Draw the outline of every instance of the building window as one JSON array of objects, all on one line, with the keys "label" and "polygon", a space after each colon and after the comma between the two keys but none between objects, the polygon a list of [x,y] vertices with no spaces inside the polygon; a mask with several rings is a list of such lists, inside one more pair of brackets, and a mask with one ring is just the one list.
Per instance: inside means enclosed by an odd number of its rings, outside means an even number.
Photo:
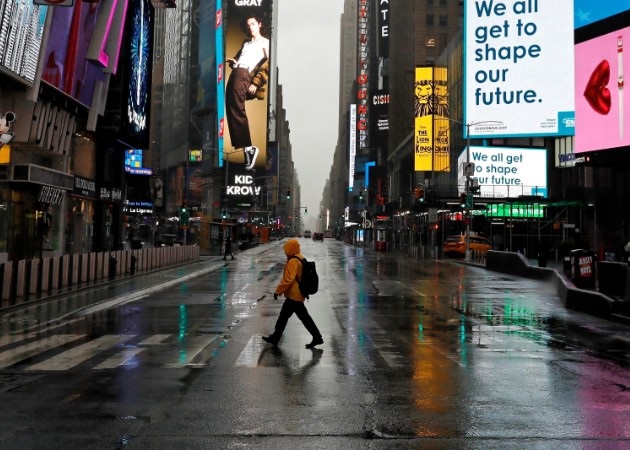
[{"label": "building window", "polygon": [[426,19],[426,25],[429,26],[433,26],[434,24],[434,15],[432,14],[427,14]]},{"label": "building window", "polygon": [[448,25],[448,16],[446,15],[440,15],[439,18],[439,26],[440,26],[444,27]]},{"label": "building window", "polygon": [[447,0],[440,0],[439,4],[441,5],[439,6],[447,6],[447,2],[448,4]]}]

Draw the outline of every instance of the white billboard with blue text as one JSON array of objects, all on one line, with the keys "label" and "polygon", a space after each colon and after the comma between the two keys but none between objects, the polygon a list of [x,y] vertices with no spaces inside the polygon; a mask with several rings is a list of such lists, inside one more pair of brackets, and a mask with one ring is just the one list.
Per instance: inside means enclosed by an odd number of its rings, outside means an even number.
[{"label": "white billboard with blue text", "polygon": [[473,138],[491,137],[544,136],[574,135],[575,123],[574,92],[574,39],[573,0],[529,0],[517,1],[476,0],[465,2],[465,119]]},{"label": "white billboard with blue text", "polygon": [[463,188],[465,181],[463,167],[468,158],[470,163],[474,163],[474,177],[479,184],[480,190],[478,196],[490,198],[501,198],[508,197],[515,198],[521,196],[536,196],[547,197],[547,157],[546,149],[542,148],[485,147],[477,146],[471,146],[469,156],[465,149],[458,158],[458,173],[459,185]]}]

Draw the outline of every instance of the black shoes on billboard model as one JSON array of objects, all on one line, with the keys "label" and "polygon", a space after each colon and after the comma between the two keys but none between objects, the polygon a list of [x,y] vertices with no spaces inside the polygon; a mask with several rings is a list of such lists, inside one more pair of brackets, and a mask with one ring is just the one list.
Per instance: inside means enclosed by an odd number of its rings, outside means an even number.
[{"label": "black shoes on billboard model", "polygon": [[254,169],[255,165],[259,152],[259,148],[255,146],[244,147],[245,165],[245,169],[250,170]]}]

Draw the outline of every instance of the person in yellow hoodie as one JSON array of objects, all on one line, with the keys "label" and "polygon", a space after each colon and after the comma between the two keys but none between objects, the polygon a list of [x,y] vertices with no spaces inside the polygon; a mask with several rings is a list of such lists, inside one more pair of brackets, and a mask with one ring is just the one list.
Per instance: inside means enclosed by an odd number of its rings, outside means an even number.
[{"label": "person in yellow hoodie", "polygon": [[299,288],[298,281],[301,277],[303,256],[300,252],[300,247],[299,242],[295,239],[289,239],[284,246],[284,251],[287,257],[282,278],[273,295],[275,299],[284,294],[285,300],[282,306],[281,311],[276,323],[274,332],[271,335],[262,337],[263,340],[275,346],[277,346],[290,317],[295,313],[312,336],[312,341],[304,347],[309,348],[313,348],[318,345],[323,344],[323,339],[320,332],[305,305],[305,298],[302,294]]}]

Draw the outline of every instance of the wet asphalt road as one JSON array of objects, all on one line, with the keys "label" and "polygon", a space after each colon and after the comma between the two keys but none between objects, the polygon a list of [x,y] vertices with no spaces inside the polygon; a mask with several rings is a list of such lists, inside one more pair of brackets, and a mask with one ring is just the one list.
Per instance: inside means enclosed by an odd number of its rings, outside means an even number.
[{"label": "wet asphalt road", "polygon": [[6,333],[0,337],[0,449],[249,448],[378,449],[417,448],[440,449],[630,449],[630,327],[565,309],[550,285],[493,272],[451,261],[419,260],[365,251],[328,239],[322,242],[300,239],[305,257],[317,261],[321,290],[306,304],[326,342],[315,351],[303,348],[311,338],[294,315],[277,349],[265,344],[260,337],[271,332],[282,303],[271,295],[280,277],[285,258],[276,242],[257,252],[243,252],[216,270],[118,306],[86,309],[38,332]]}]

